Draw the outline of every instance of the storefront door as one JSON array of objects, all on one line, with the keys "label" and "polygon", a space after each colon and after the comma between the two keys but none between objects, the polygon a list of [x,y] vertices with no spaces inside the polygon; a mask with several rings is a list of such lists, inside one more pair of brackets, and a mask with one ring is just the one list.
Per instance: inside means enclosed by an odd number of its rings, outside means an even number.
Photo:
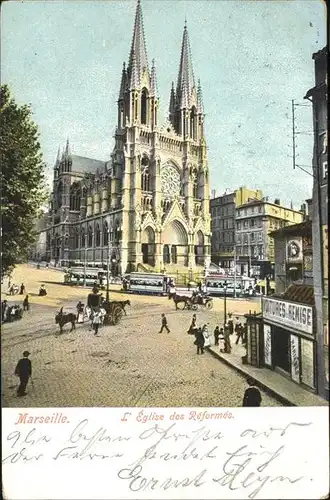
[{"label": "storefront door", "polygon": [[281,328],[273,326],[272,328],[274,333],[273,336],[273,340],[274,344],[273,346],[274,366],[280,368],[286,372],[290,373],[290,336],[289,332]]}]

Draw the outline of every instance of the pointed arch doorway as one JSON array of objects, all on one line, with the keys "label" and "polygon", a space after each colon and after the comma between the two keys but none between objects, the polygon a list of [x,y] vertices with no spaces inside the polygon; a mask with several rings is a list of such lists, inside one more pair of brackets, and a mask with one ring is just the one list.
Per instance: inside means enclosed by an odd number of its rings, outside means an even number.
[{"label": "pointed arch doorway", "polygon": [[144,229],[142,233],[141,240],[142,261],[144,264],[148,264],[154,266],[155,262],[155,233],[153,229],[149,226]]},{"label": "pointed arch doorway", "polygon": [[188,266],[188,237],[186,229],[180,221],[175,220],[168,224],[162,234],[163,252],[163,261],[164,265],[169,264],[179,264],[184,266]]}]

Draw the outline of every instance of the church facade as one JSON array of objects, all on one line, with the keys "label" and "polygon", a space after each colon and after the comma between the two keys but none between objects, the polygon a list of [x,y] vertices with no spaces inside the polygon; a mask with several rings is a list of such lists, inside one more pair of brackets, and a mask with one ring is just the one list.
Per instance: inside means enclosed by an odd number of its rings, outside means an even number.
[{"label": "church facade", "polygon": [[149,66],[144,34],[141,2],[138,0],[136,11],[132,42],[128,64],[123,66],[118,101],[118,114],[114,148],[109,161],[104,162],[71,154],[69,140],[62,154],[58,153],[54,168],[53,189],[48,217],[46,252],[48,260],[63,266],[83,265],[84,261],[91,265],[104,266],[110,258],[112,274],[136,271],[200,270],[210,263],[210,251],[209,174],[204,127],[204,112],[200,81],[196,85],[192,64],[187,26],[184,27],[178,78],[170,92],[169,115],[164,124],[158,124],[159,102],[155,62]]}]

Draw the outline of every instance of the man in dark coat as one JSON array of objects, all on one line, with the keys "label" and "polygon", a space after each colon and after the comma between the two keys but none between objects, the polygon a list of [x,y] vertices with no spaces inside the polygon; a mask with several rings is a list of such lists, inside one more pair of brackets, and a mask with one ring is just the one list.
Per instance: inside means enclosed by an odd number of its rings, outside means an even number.
[{"label": "man in dark coat", "polygon": [[194,343],[197,347],[197,355],[202,354],[204,354],[204,349],[205,339],[203,333],[202,328],[198,328],[198,329],[195,336],[196,336],[196,339]]},{"label": "man in dark coat", "polygon": [[21,397],[26,395],[26,388],[28,381],[32,374],[32,364],[28,357],[31,354],[27,351],[23,351],[23,358],[19,360],[15,370],[15,375],[17,375],[20,379],[20,384],[17,391],[17,395]]},{"label": "man in dark coat", "polygon": [[170,329],[168,328],[167,319],[164,313],[162,313],[161,318],[162,323],[161,324],[161,328],[159,332],[159,333],[163,333],[162,332],[164,328],[167,330],[167,333],[170,333]]},{"label": "man in dark coat", "polygon": [[260,391],[255,385],[255,381],[251,378],[250,377],[247,381],[249,385],[249,388],[245,390],[243,401],[243,407],[260,407],[262,399]]}]

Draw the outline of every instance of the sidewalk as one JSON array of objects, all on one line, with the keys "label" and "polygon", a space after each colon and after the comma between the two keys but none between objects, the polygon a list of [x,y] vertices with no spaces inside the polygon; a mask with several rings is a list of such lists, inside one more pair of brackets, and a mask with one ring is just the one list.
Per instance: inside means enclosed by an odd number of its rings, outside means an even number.
[{"label": "sidewalk", "polygon": [[329,402],[307,390],[276,372],[266,368],[258,368],[248,365],[243,365],[241,358],[247,353],[243,346],[233,344],[231,354],[220,353],[219,348],[214,346],[209,347],[209,352],[214,356],[246,377],[253,377],[259,387],[282,402],[286,406],[328,406]]}]

